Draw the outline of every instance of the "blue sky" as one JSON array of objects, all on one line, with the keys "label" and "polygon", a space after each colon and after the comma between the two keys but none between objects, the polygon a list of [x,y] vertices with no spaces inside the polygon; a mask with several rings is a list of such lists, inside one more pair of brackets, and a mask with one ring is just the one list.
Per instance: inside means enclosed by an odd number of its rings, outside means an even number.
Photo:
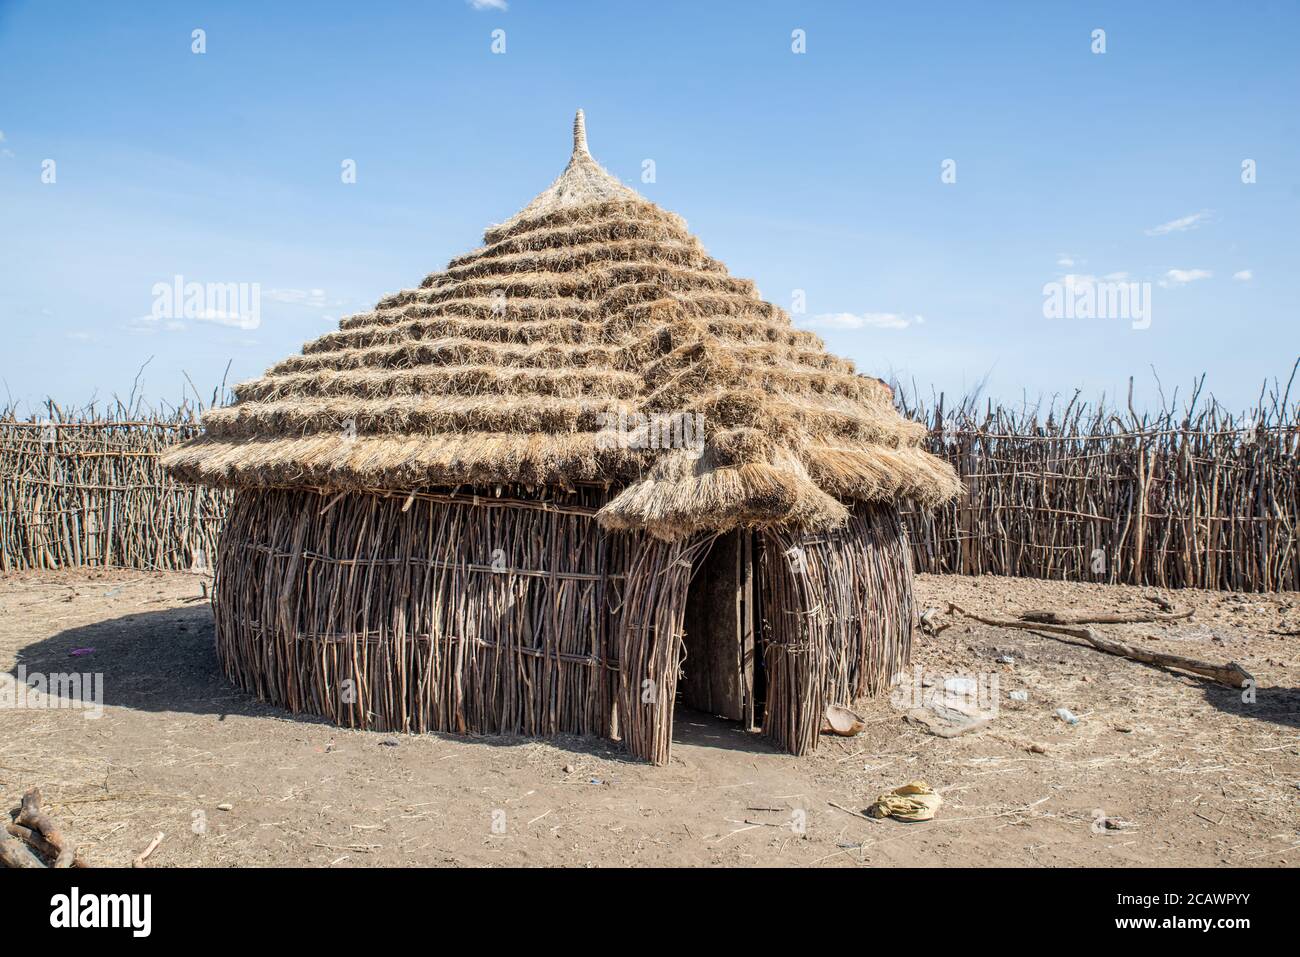
[{"label": "blue sky", "polygon": [[[1300,3],[1017,3],[995,4],[509,2],[237,3],[0,1],[0,373],[14,399],[78,403],[128,392],[140,364],[148,398],[178,400],[188,375],[208,393],[231,361],[231,382],[251,377],[386,293],[417,284],[542,190],[566,164],[574,108],[585,107],[592,152],[612,173],[687,220],[709,250],[787,309],[802,289],[807,312],[795,316],[867,372],[957,394],[983,381],[994,398],[1120,394],[1135,374],[1139,403],[1154,399],[1153,365],[1169,391],[1205,370],[1209,389],[1234,408],[1252,404],[1265,377],[1285,377],[1300,350],[1296,224],[1300,219]],[[155,285],[181,275],[186,281],[260,284],[261,323],[151,319]],[[1043,285],[1087,286],[1095,278],[1150,283],[1150,327],[1119,319],[1045,318]],[[206,53],[192,53],[192,30],[205,30]],[[356,161],[356,183],[342,183],[341,163]],[[793,30],[805,30],[806,53],[792,52]],[[1242,183],[1242,162],[1255,160],[1256,182]],[[505,30],[505,54],[491,52],[495,29]],[[1105,30],[1105,53],[1093,53],[1093,30]],[[956,182],[943,182],[943,161],[955,160]],[[644,160],[654,160],[655,182],[642,183]],[[41,182],[51,158],[56,181]]]}]

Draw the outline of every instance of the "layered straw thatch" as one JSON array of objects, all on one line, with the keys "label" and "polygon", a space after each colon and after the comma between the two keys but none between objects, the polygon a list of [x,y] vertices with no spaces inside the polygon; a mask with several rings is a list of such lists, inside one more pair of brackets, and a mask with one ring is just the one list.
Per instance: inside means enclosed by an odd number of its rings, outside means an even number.
[{"label": "layered straw thatch", "polygon": [[[789,525],[812,530],[844,523],[848,503],[914,499],[925,506],[947,500],[959,489],[952,469],[920,448],[925,428],[896,414],[888,387],[826,351],[818,336],[793,327],[786,312],[758,298],[752,282],[732,277],[687,230],[684,221],[627,189],[593,160],[578,112],[571,160],[559,179],[514,217],[486,231],[485,246],[455,260],[414,289],[391,295],[236,390],[236,403],[205,415],[205,435],[170,452],[163,464],[180,479],[219,486],[365,490],[497,485],[570,487],[597,482],[619,491],[597,516],[607,529],[640,529],[669,540],[744,525]],[[703,441],[692,447],[639,447],[614,430],[651,414],[700,417]]]}]

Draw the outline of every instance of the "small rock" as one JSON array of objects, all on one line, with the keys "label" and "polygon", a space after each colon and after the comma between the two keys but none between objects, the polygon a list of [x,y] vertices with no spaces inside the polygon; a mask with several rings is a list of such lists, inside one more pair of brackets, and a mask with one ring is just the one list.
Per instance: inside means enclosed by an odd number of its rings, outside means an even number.
[{"label": "small rock", "polygon": [[569,764],[564,766],[563,770],[565,774],[570,774],[574,773],[576,769],[574,765]]},{"label": "small rock", "polygon": [[1028,748],[1028,751],[1039,754],[1043,754],[1047,753],[1047,749],[1044,745],[1037,743],[1031,743]]},{"label": "small rock", "polygon": [[1027,702],[1029,699],[1029,695],[1027,691],[1023,690],[1014,690],[1009,693],[1010,700],[1021,702]]},{"label": "small rock", "polygon": [[229,811],[233,810],[233,805],[230,803],[222,803],[217,805],[217,809],[223,811]]},{"label": "small rock", "polygon": [[389,738],[379,742],[380,746],[389,747],[397,747],[401,744],[397,739]]},{"label": "small rock", "polygon": [[973,697],[979,691],[976,679],[968,677],[954,677],[947,679],[943,682],[943,687],[948,693],[964,697]]},{"label": "small rock", "polygon": [[1068,709],[1063,707],[1055,710],[1056,716],[1070,725],[1077,725],[1080,719]]},{"label": "small rock", "polygon": [[1010,655],[1003,654],[997,659],[999,663],[1014,665],[1015,659]]}]

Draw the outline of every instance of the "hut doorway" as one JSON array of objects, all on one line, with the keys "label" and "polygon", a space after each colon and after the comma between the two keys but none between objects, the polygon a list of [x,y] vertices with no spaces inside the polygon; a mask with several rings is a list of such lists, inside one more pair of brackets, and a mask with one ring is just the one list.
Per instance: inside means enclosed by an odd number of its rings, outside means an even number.
[{"label": "hut doorway", "polygon": [[764,689],[762,655],[757,653],[760,630],[759,538],[750,530],[736,530],[718,536],[705,556],[697,561],[688,591],[684,622],[684,659],[679,687],[685,707],[742,723],[747,730],[762,725]]}]

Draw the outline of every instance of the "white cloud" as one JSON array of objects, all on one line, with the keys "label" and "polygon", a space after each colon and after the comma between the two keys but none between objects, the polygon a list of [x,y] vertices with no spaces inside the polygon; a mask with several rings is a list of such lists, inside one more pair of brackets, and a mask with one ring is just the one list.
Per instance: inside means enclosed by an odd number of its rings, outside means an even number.
[{"label": "white cloud", "polygon": [[868,327],[883,329],[903,329],[915,324],[922,324],[926,321],[923,316],[917,315],[910,316],[898,313],[867,313],[859,314],[843,312],[820,314],[797,323],[806,328],[843,329],[857,329]]},{"label": "white cloud", "polygon": [[1088,289],[1100,282],[1128,282],[1133,281],[1129,271],[1115,271],[1106,274],[1099,278],[1093,274],[1079,274],[1069,273],[1061,275],[1057,281],[1068,290],[1077,290]]},{"label": "white cloud", "polygon": [[1076,259],[1071,255],[1063,253],[1058,255],[1058,258],[1056,262],[1057,265],[1063,267],[1072,267],[1076,265]]},{"label": "white cloud", "polygon": [[[216,310],[203,310],[194,315],[187,314],[186,318],[202,322],[208,322],[223,326],[245,330],[257,329],[260,325],[260,317]],[[178,322],[172,322],[167,324],[168,329],[184,328],[183,324]]]},{"label": "white cloud", "polygon": [[0,130],[0,142],[3,142],[5,139],[5,135],[3,131],[4,130]]},{"label": "white cloud", "polygon": [[1244,269],[1234,273],[1232,279],[1240,281],[1251,281],[1253,278],[1253,271],[1250,269]]},{"label": "white cloud", "polygon": [[[185,314],[185,319],[245,330],[252,330],[260,327],[260,314],[243,314],[225,311],[204,309],[196,312],[190,311]],[[186,329],[185,323],[179,319],[156,316],[151,314],[135,318],[129,321],[128,326],[133,332],[153,332],[160,328],[169,331],[182,331]]]},{"label": "white cloud", "polygon": [[489,9],[501,11],[508,11],[508,5],[507,0],[468,0],[469,4],[476,10],[485,10]]},{"label": "white cloud", "polygon": [[2,148],[0,151],[0,157],[7,158],[12,158],[16,155],[13,150],[6,148]]},{"label": "white cloud", "polygon": [[1167,271],[1159,282],[1160,286],[1167,288],[1179,286],[1195,281],[1212,277],[1211,271],[1196,269],[1178,269],[1174,268]]},{"label": "white cloud", "polygon": [[319,308],[341,304],[338,300],[330,301],[327,297],[325,291],[321,289],[304,290],[300,289],[272,289],[262,294],[266,299],[279,303],[308,306],[314,308]]},{"label": "white cloud", "polygon": [[1207,222],[1211,211],[1204,210],[1159,225],[1145,231],[1147,236],[1156,236],[1195,229]]}]

